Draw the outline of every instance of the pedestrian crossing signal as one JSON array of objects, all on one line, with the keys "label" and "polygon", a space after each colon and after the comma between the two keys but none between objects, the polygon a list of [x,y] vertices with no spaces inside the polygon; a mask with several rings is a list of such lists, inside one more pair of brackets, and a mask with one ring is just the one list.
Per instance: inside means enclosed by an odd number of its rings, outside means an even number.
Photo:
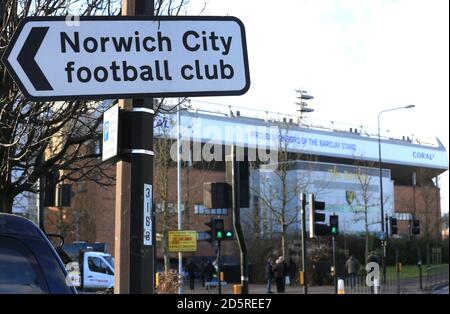
[{"label": "pedestrian crossing signal", "polygon": [[339,216],[337,215],[330,215],[329,219],[331,234],[334,235],[338,235],[339,233]]},{"label": "pedestrian crossing signal", "polygon": [[398,233],[398,229],[397,218],[393,217],[390,217],[389,219],[391,235],[394,235]]},{"label": "pedestrian crossing signal", "polygon": [[214,240],[223,240],[224,234],[224,220],[222,219],[214,219],[213,221],[214,229],[213,227],[214,233]]},{"label": "pedestrian crossing signal", "polygon": [[233,232],[230,230],[226,231],[225,232],[223,241],[224,240],[233,240],[234,236]]},{"label": "pedestrian crossing signal", "polygon": [[412,222],[411,232],[413,235],[417,235],[420,234],[420,221],[418,219],[414,219]]}]

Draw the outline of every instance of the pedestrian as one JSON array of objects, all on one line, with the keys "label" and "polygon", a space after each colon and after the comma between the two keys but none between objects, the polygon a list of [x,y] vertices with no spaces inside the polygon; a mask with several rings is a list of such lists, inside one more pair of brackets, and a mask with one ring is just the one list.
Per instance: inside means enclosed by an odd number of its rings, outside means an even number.
[{"label": "pedestrian", "polygon": [[350,288],[353,289],[356,284],[356,280],[358,271],[360,267],[360,262],[352,255],[350,255],[350,256],[346,262],[345,265],[345,269],[346,269],[349,276],[350,282]]},{"label": "pedestrian", "polygon": [[374,262],[378,264],[379,262],[377,256],[375,252],[370,252],[370,253],[367,259],[367,263]]},{"label": "pedestrian", "polygon": [[272,286],[272,282],[274,277],[273,262],[272,258],[268,258],[266,265],[265,271],[267,283],[267,293],[273,293],[271,290]]},{"label": "pedestrian", "polygon": [[295,281],[297,270],[297,266],[293,259],[291,257],[289,262],[288,269],[288,270],[290,282],[289,285],[292,286],[293,286]]},{"label": "pedestrian", "polygon": [[212,279],[216,271],[216,270],[211,261],[212,260],[208,260],[208,263],[205,268],[205,278],[206,282],[205,283],[207,290],[209,290],[209,286],[211,285]]},{"label": "pedestrian", "polygon": [[285,277],[287,273],[287,269],[286,264],[283,257],[281,256],[276,260],[276,264],[274,268],[274,274],[278,293],[284,293],[285,291]]},{"label": "pedestrian", "polygon": [[203,260],[200,265],[199,269],[201,282],[202,287],[206,286],[205,285],[205,276],[206,262]]},{"label": "pedestrian", "polygon": [[[368,257],[367,258],[367,263],[371,263],[372,262],[378,264],[379,262],[377,257],[376,252],[370,252]],[[375,282],[373,282],[373,284],[370,288],[372,294],[376,293],[375,292]],[[379,278],[376,278],[374,276],[374,280],[377,279],[378,279],[378,285],[379,283]],[[377,276],[379,277],[379,275]]]},{"label": "pedestrian", "polygon": [[190,261],[186,264],[185,269],[186,273],[187,272],[189,280],[190,290],[194,290],[195,288],[195,275],[197,268],[196,264],[194,263],[192,259],[190,259]]}]

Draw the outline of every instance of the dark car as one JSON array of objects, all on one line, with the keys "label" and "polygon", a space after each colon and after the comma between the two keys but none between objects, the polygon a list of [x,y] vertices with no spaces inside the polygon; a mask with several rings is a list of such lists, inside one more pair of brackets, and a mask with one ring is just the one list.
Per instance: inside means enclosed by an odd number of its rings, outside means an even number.
[{"label": "dark car", "polygon": [[63,264],[56,251],[44,233],[34,223],[27,219],[19,216],[0,213],[0,294],[12,293],[17,294],[75,294],[76,290],[72,287],[66,284],[66,279],[67,273]]}]

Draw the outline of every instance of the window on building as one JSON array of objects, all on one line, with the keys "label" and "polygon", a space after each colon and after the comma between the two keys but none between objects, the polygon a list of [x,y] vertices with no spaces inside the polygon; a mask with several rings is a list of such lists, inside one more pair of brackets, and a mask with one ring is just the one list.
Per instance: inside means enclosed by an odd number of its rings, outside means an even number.
[{"label": "window on building", "polygon": [[203,204],[195,204],[194,207],[194,214],[199,215],[226,215],[228,214],[228,210],[227,208],[213,209],[206,208]]},{"label": "window on building", "polygon": [[207,240],[211,237],[210,236],[208,233],[204,232],[197,232],[197,239],[198,241]]},{"label": "window on building", "polygon": [[77,193],[86,192],[87,190],[87,186],[86,181],[78,181],[76,184],[76,191]]}]

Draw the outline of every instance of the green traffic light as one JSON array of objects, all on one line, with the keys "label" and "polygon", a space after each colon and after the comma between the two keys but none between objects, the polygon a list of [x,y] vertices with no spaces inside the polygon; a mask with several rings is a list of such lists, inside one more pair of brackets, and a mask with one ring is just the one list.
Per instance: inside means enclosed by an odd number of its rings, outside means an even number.
[{"label": "green traffic light", "polygon": [[223,232],[219,231],[217,233],[217,239],[221,239],[222,237],[222,233]]},{"label": "green traffic light", "polygon": [[337,228],[336,227],[332,227],[331,232],[333,233],[331,234],[336,234],[337,232]]},{"label": "green traffic light", "polygon": [[233,237],[232,236],[232,232],[227,232],[225,236],[229,238]]}]

